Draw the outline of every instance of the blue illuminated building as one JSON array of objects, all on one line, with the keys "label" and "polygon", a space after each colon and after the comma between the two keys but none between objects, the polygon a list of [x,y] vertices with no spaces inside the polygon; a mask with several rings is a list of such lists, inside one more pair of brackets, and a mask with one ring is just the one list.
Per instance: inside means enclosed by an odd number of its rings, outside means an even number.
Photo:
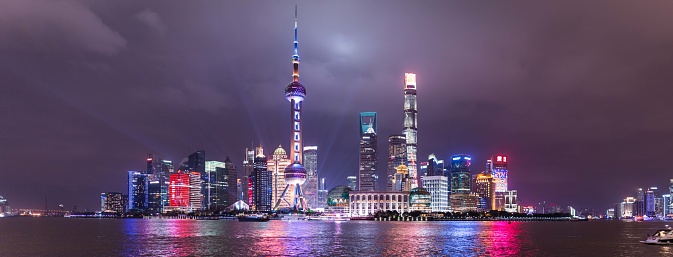
[{"label": "blue illuminated building", "polygon": [[451,194],[469,194],[471,189],[471,171],[470,173],[471,157],[468,155],[454,155],[451,159]]}]

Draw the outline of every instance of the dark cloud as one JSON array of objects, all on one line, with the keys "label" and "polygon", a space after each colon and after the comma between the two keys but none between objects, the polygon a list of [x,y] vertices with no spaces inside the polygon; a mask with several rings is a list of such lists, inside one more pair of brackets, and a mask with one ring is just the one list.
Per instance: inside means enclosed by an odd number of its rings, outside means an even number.
[{"label": "dark cloud", "polygon": [[[431,153],[448,160],[450,155],[464,153],[474,155],[474,173],[482,170],[486,159],[496,152],[510,155],[510,186],[519,190],[522,203],[531,204],[543,200],[582,207],[605,208],[643,186],[666,188],[669,177],[668,157],[672,152],[673,122],[669,117],[673,61],[672,3],[661,1],[610,1],[566,1],[562,2],[512,1],[495,3],[422,1],[314,2],[299,2],[300,81],[307,87],[305,144],[320,146],[320,172],[330,187],[345,183],[345,176],[357,174],[358,112],[379,112],[379,159],[385,158],[387,136],[402,132],[402,80],[404,71],[418,73],[419,129],[419,156],[424,158]],[[0,1],[0,160],[3,164],[0,192],[17,207],[41,207],[47,194],[53,203],[95,208],[100,191],[125,191],[125,171],[143,168],[143,155],[152,152],[177,162],[193,151],[204,149],[208,159],[223,160],[228,156],[240,166],[244,148],[263,141],[268,153],[279,144],[288,146],[288,104],[282,93],[291,76],[290,63],[294,2],[246,2],[238,3],[199,1]],[[386,165],[380,162],[381,178]]]}]

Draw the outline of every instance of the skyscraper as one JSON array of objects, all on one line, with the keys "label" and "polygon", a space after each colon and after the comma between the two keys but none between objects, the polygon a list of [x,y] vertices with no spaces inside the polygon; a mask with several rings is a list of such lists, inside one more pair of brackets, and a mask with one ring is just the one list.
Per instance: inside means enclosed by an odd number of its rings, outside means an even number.
[{"label": "skyscraper", "polygon": [[427,165],[427,176],[448,176],[445,172],[444,162],[443,160],[439,160],[434,154],[429,154]]},{"label": "skyscraper", "polygon": [[318,146],[305,146],[304,149],[304,166],[306,170],[307,174],[306,181],[303,187],[304,198],[306,199],[307,205],[309,209],[317,208],[318,186],[318,167],[317,163],[318,159]]},{"label": "skyscraper", "polygon": [[474,192],[478,195],[479,199],[478,208],[482,211],[488,211],[496,209],[496,203],[495,194],[496,184],[495,180],[491,174],[486,171],[476,175],[475,181]]},{"label": "skyscraper", "polygon": [[377,124],[375,112],[360,112],[360,139],[359,170],[359,191],[375,191],[377,183],[376,169],[377,165],[377,141],[376,126]]},{"label": "skyscraper", "polygon": [[146,161],[146,167],[145,174],[147,174],[148,184],[147,192],[148,196],[148,209],[149,211],[158,213],[163,212],[163,207],[169,205],[168,193],[168,189],[170,182],[170,175],[173,171],[173,163],[170,161],[163,160],[159,157],[148,153]]},{"label": "skyscraper", "polygon": [[486,168],[492,175],[496,184],[495,189],[495,197],[496,205],[494,209],[499,210],[503,210],[505,203],[505,195],[508,190],[508,160],[507,156],[501,155],[493,155],[489,161],[486,164],[491,166]]},{"label": "skyscraper", "polygon": [[169,208],[164,208],[165,211],[170,210],[185,211],[189,208],[190,204],[190,178],[188,174],[178,170],[178,172],[170,174],[169,197]]},{"label": "skyscraper", "polygon": [[[298,69],[300,61],[298,53],[298,40],[297,35],[298,31],[297,22],[297,11],[295,7],[294,40],[294,53],[292,57],[293,67],[293,81],[285,88],[285,97],[290,102],[291,110],[291,133],[290,158],[292,163],[285,168],[285,180],[287,184],[286,188],[280,198],[283,198],[288,191],[294,192],[293,208],[297,209],[307,210],[303,195],[302,186],[306,180],[306,171],[302,164],[303,158],[302,116],[303,102],[306,96],[306,89],[299,81]],[[280,204],[277,201],[276,205]]]},{"label": "skyscraper", "polygon": [[471,175],[470,171],[471,157],[468,155],[453,155],[451,161],[451,194],[469,194],[471,189]]},{"label": "skyscraper", "polygon": [[416,74],[412,73],[405,73],[404,104],[404,133],[406,137],[407,157],[407,166],[409,170],[409,175],[412,182],[412,188],[418,187],[417,158],[417,113],[416,90]]},{"label": "skyscraper", "polygon": [[236,201],[236,193],[237,189],[236,180],[236,169],[228,156],[224,162],[216,161],[205,161],[205,168],[207,175],[207,193],[206,197],[209,199],[207,209],[213,211],[220,211],[224,210]]},{"label": "skyscraper", "polygon": [[402,164],[407,165],[406,144],[406,136],[403,134],[397,134],[389,136],[389,141],[388,156],[388,165],[386,185],[386,191],[392,191],[395,178],[395,174],[397,173],[397,167]]},{"label": "skyscraper", "polygon": [[253,183],[252,178],[254,170],[254,161],[255,153],[254,149],[250,149],[246,148],[245,151],[245,158],[243,162],[243,177],[241,183],[243,198],[242,200],[244,201],[253,209]]},{"label": "skyscraper", "polygon": [[143,212],[147,210],[148,198],[147,190],[148,186],[148,176],[145,172],[135,171],[128,171],[128,210],[131,211]]},{"label": "skyscraper", "polygon": [[253,204],[251,208],[256,211],[271,211],[272,207],[272,174],[267,168],[267,159],[263,152],[262,146],[256,147],[256,156],[254,160],[254,167],[253,174],[251,177],[253,181]]},{"label": "skyscraper", "polygon": [[[205,151],[201,150],[193,153],[183,159],[179,165],[178,170],[186,174],[194,172],[200,174],[199,183],[201,183],[201,189],[198,198],[202,199],[200,204],[190,202],[190,206],[194,206],[207,207],[209,198],[205,197],[207,193],[207,181],[205,169]],[[197,197],[197,196],[193,196],[192,202]],[[190,181],[191,184],[194,181]]]}]

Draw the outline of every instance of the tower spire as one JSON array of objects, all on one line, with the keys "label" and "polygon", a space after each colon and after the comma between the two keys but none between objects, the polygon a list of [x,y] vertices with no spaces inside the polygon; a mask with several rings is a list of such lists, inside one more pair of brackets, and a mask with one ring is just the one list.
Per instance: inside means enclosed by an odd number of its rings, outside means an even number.
[{"label": "tower spire", "polygon": [[300,60],[299,61],[298,48],[298,28],[297,9],[297,5],[295,5],[295,12],[294,33],[294,43],[293,41],[294,50],[292,58],[293,62],[293,80],[294,82],[298,82],[298,76],[299,78],[298,72],[298,68]]}]

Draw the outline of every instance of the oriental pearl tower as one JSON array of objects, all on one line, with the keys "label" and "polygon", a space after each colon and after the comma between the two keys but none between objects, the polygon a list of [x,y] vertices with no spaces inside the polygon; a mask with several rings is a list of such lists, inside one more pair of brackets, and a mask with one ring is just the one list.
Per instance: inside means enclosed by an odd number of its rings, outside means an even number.
[{"label": "oriental pearl tower", "polygon": [[300,61],[298,53],[297,28],[297,8],[295,5],[294,41],[294,54],[292,55],[293,71],[293,80],[285,89],[285,97],[290,102],[291,132],[290,157],[292,163],[284,169],[284,174],[287,185],[283,192],[275,204],[273,210],[277,209],[281,201],[289,190],[294,190],[292,206],[298,210],[306,210],[306,207],[301,186],[306,180],[306,171],[302,164],[303,145],[302,130],[302,111],[303,101],[306,96],[306,89],[299,81],[298,69]]}]

